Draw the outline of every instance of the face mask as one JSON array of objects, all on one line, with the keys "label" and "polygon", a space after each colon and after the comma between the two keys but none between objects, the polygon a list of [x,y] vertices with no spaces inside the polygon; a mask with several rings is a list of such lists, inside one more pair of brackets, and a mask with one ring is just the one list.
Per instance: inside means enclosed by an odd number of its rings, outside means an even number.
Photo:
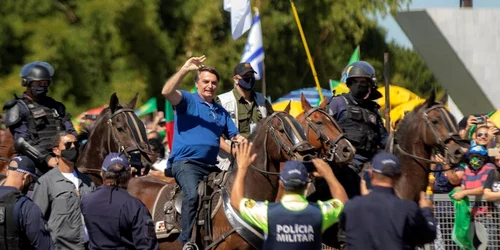
[{"label": "face mask", "polygon": [[238,80],[238,84],[243,90],[250,91],[255,87],[255,78],[253,77],[246,77]]},{"label": "face mask", "polygon": [[472,157],[469,161],[469,165],[474,169],[476,170],[481,168],[484,164],[484,161],[481,159],[477,157]]},{"label": "face mask", "polygon": [[76,147],[72,147],[74,148],[69,148],[71,149],[61,151],[61,157],[71,162],[76,162],[76,161],[78,157],[79,153]]},{"label": "face mask", "polygon": [[350,90],[355,98],[358,100],[362,100],[365,98],[369,91],[369,85],[361,85],[358,83],[353,83]]},{"label": "face mask", "polygon": [[48,90],[48,86],[31,86],[30,88],[33,95],[38,97],[41,96],[45,96],[47,94]]}]

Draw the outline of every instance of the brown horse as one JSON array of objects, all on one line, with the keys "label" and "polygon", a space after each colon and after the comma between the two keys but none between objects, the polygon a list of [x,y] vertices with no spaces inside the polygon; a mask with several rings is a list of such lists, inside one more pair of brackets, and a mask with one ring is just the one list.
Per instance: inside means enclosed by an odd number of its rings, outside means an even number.
[{"label": "brown horse", "polygon": [[349,141],[345,137],[340,127],[337,122],[325,109],[327,102],[323,101],[318,108],[312,107],[302,92],[301,97],[301,104],[304,111],[295,118],[300,122],[304,129],[309,142],[319,153],[319,157],[323,158],[326,161],[331,162],[333,161],[337,164],[344,164],[350,162],[354,154],[355,149]]},{"label": "brown horse", "polygon": [[[325,110],[329,102],[325,100],[317,107],[312,107],[302,93],[301,98],[301,104],[304,112],[297,116],[297,120],[301,123],[305,130],[308,140],[318,153],[321,158],[330,163],[335,174],[348,193],[351,194],[355,193],[359,185],[356,183],[344,173],[348,170],[341,166],[350,162],[354,155],[355,149],[349,141],[345,137],[342,130],[335,119]],[[316,191],[306,198],[313,203],[319,200],[327,200],[332,198],[327,184],[322,178],[314,182]],[[337,248],[340,246],[337,236],[338,226],[332,226],[323,233],[323,243],[329,246]]]},{"label": "brown horse", "polygon": [[418,106],[411,112],[407,114],[400,124],[395,136],[395,141],[394,152],[400,160],[401,168],[401,175],[395,184],[395,188],[398,195],[403,198],[418,201],[420,191],[425,191],[428,181],[428,176],[430,172],[431,154],[441,153],[451,165],[458,164],[464,153],[459,145],[464,142],[459,137],[455,120],[445,107],[447,95],[445,93],[441,101],[435,102],[435,93],[433,92],[423,105]]},{"label": "brown horse", "polygon": [[[307,141],[301,126],[292,116],[285,112],[276,112],[261,121],[249,139],[255,145],[254,150],[257,154],[257,158],[246,176],[245,197],[257,200],[267,200],[272,201],[277,197],[280,163],[290,159],[303,160],[308,160],[309,154],[313,151],[312,147]],[[262,233],[251,234],[253,238],[257,237],[257,241],[246,242],[239,233],[250,231],[238,227],[234,228],[228,220],[226,216],[225,210],[231,210],[230,204],[221,201],[224,207],[216,211],[212,221],[209,234],[203,229],[198,230],[201,240],[207,235],[212,245],[209,249],[250,249],[259,248],[262,241]],[[142,200],[152,212],[156,196],[165,184],[150,177],[132,179],[129,184],[128,191],[134,196]],[[177,240],[178,233],[160,240],[160,249],[182,249],[181,245]],[[218,197],[228,197],[237,171],[228,172],[227,182],[218,191]],[[199,246],[207,247],[207,243],[197,242]],[[234,221],[234,215],[229,218]]]},{"label": "brown horse", "polygon": [[81,172],[90,176],[97,186],[102,185],[102,180],[100,176],[102,162],[108,153],[115,152],[122,152],[129,158],[140,159],[140,164],[144,167],[151,163],[148,154],[151,154],[149,146],[147,142],[145,127],[141,120],[134,113],[134,109],[137,99],[137,94],[128,104],[120,103],[117,96],[114,92],[110,99],[109,107],[103,110],[97,119],[93,124],[87,142],[83,147],[78,159],[76,165]]},{"label": "brown horse", "polygon": [[13,136],[12,135],[8,129],[5,129],[0,131],[0,182],[1,184],[6,177],[7,168],[10,161],[10,160],[15,153]]}]

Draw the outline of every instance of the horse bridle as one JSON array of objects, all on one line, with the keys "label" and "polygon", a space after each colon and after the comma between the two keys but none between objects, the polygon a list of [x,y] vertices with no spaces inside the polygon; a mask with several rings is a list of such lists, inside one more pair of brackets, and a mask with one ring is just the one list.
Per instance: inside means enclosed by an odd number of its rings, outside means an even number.
[{"label": "horse bridle", "polygon": [[[266,129],[264,141],[264,166],[267,167],[267,144],[268,134],[270,133],[278,146],[280,151],[282,148],[288,156],[292,159],[297,159],[296,154],[298,151],[297,149],[302,146],[309,143],[306,138],[294,138],[288,134],[286,128],[284,134],[289,138],[292,143],[297,139],[301,140],[291,148],[284,143],[282,139],[276,134],[276,130],[272,124],[272,120],[277,117],[285,128],[285,123],[293,129],[294,137],[298,135],[300,136],[299,131],[296,131],[292,121],[290,121],[288,117],[281,117],[277,115],[280,113],[287,113],[283,112],[275,112],[268,117],[265,125]],[[262,174],[269,175],[280,175],[280,172],[272,172],[264,170],[258,168],[251,164],[250,168]]]},{"label": "horse bridle", "polygon": [[[321,108],[316,107],[310,109],[304,113],[306,122],[309,126],[305,126],[305,133],[308,137],[308,131],[309,127],[318,135],[318,139],[323,143],[329,146],[329,150],[323,158],[327,161],[333,161],[335,157],[335,151],[337,147],[337,143],[342,139],[346,137],[345,136],[340,127],[333,117]],[[326,116],[330,120],[334,126],[340,133],[334,140],[330,140],[330,138],[318,128],[318,126],[311,120],[310,116],[315,112],[319,112]]]},{"label": "horse bridle", "polygon": [[[427,109],[423,111],[422,117],[426,125],[425,128],[430,130],[435,140],[439,147],[433,147],[438,151],[442,151],[446,160],[449,158],[448,151],[448,147],[446,143],[451,140],[457,143],[459,142],[459,136],[456,127],[451,118],[446,110],[446,107],[442,104],[438,104]],[[438,134],[434,125],[429,119],[429,113],[434,110],[437,110],[443,118],[446,127],[448,131],[448,135],[444,138],[441,138]],[[397,144],[396,147],[402,154],[412,158],[416,160],[420,160],[429,163],[437,164],[441,164],[443,162],[438,162],[421,157],[415,155],[408,152],[401,148],[399,144]]]},{"label": "horse bridle", "polygon": [[[107,121],[108,126],[110,130],[108,134],[107,147],[108,145],[108,152],[112,152],[111,149],[111,136],[117,144],[119,153],[124,153],[128,158],[132,157],[130,155],[131,152],[139,151],[149,160],[148,154],[152,154],[144,134],[142,133],[138,123],[138,119],[135,115],[135,111],[131,109],[126,109],[122,108],[115,111],[110,117]],[[134,138],[134,144],[126,148],[124,146],[116,135],[114,127],[116,128],[113,118],[120,114],[124,114],[127,118],[125,120]]]}]

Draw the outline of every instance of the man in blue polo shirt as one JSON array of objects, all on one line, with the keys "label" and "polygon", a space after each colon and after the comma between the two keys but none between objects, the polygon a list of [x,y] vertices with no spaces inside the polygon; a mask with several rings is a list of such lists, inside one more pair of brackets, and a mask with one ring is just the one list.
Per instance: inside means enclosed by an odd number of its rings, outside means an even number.
[{"label": "man in blue polo shirt", "polygon": [[[171,104],[175,106],[176,114],[174,122],[174,134],[172,150],[167,164],[174,178],[181,187],[184,194],[184,198],[182,203],[181,220],[182,231],[178,239],[183,245],[189,241],[195,219],[196,210],[198,205],[198,185],[204,177],[219,169],[215,166],[220,146],[220,139],[222,135],[234,141],[240,141],[245,139],[240,136],[238,130],[225,109],[214,101],[218,84],[220,79],[219,74],[214,68],[201,65],[206,58],[205,56],[189,58],[181,69],[168,80],[162,89],[162,93]],[[187,74],[192,71],[197,71],[194,78],[197,90],[196,94],[181,90],[177,90],[178,86]]]}]

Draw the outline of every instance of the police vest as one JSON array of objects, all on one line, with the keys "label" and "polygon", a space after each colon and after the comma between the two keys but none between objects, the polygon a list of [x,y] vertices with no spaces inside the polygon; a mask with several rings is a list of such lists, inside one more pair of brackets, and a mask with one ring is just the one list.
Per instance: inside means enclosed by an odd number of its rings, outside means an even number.
[{"label": "police vest", "polygon": [[357,153],[369,158],[376,153],[379,142],[381,137],[378,124],[379,115],[376,110],[376,103],[374,103],[373,110],[358,106],[352,102],[347,94],[340,95],[346,101],[346,115],[338,121],[343,130],[346,137],[356,149]]},{"label": "police vest", "polygon": [[278,249],[294,250],[315,249],[321,249],[322,245],[322,224],[323,218],[321,210],[317,204],[311,203],[304,209],[300,211],[294,211],[286,209],[280,202],[276,203],[270,203],[268,206],[268,234],[263,249],[267,250]]},{"label": "police vest", "polygon": [[63,117],[58,113],[56,109],[51,109],[45,106],[32,101],[25,98],[19,98],[18,102],[25,106],[29,112],[27,120],[28,124],[28,128],[30,136],[28,143],[33,146],[41,152],[47,151],[51,152],[53,146],[52,143],[54,139],[58,132],[65,130],[63,123]]},{"label": "police vest", "polygon": [[[238,124],[239,119],[238,118],[237,101],[233,93],[233,91],[229,91],[220,95],[218,95],[218,97],[221,103],[221,106],[225,108],[228,112],[229,113],[231,118],[238,129],[239,129]],[[256,92],[255,91],[255,96],[254,96],[256,104],[263,118],[267,117],[267,110],[265,105],[266,101],[266,99],[263,94]]]},{"label": "police vest", "polygon": [[[31,245],[29,240],[26,235],[21,229],[19,223],[19,215],[21,212],[22,203],[27,199],[21,192],[17,191],[13,191],[6,194],[0,198],[0,249],[4,249],[9,250],[18,249],[22,250],[27,249],[34,249]],[[19,200],[18,204],[15,203]]]}]

